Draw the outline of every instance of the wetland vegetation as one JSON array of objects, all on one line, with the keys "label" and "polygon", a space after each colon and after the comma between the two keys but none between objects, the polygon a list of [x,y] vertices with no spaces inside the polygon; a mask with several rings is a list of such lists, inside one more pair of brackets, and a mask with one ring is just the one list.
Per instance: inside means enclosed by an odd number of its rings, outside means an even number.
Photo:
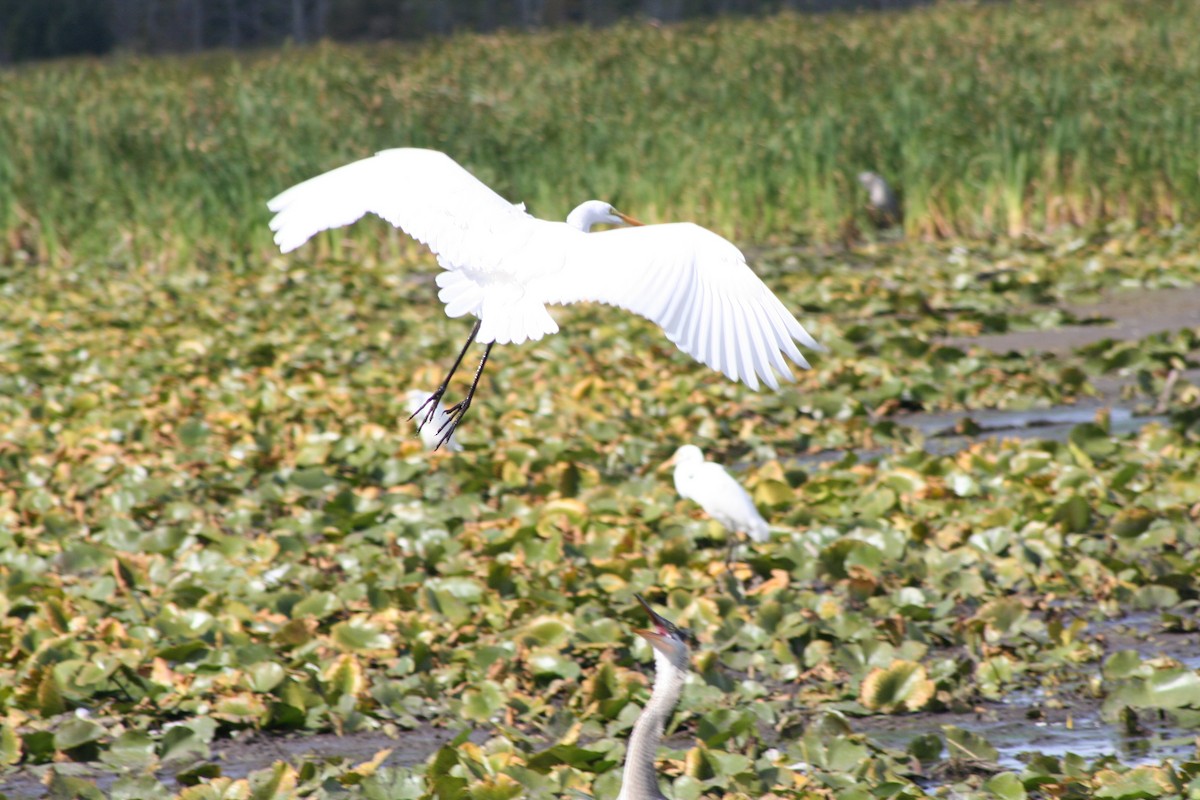
[{"label": "wetland vegetation", "polygon": [[[459,37],[414,46],[323,46],[246,55],[66,62],[7,70],[0,92],[0,748],[0,791],[11,797],[338,797],[406,798],[615,797],[625,738],[648,692],[649,649],[637,636],[639,591],[696,634],[692,673],[659,762],[674,797],[1101,797],[1126,800],[1200,792],[1198,618],[1200,574],[1200,321],[1143,337],[1115,336],[1064,350],[982,348],[975,336],[1106,323],[1082,310],[1091,299],[1200,283],[1200,9],[1190,3],[951,4],[893,15],[822,16]],[[433,385],[464,332],[435,302],[434,261],[383,222],[364,222],[282,257],[271,245],[264,200],[295,181],[380,148],[404,144],[442,148],[538,215],[556,218],[585,197],[604,197],[647,222],[690,218],[739,242],[757,271],[829,351],[779,393],[753,393],[680,355],[654,326],[608,307],[560,309],[561,336],[497,352],[454,454],[428,454],[407,421],[405,390]],[[688,441],[730,466],[780,533],[725,572],[721,529],[676,495],[662,462]],[[1157,419],[1128,432],[1103,411],[1059,438],[972,439],[953,454],[929,449],[914,412],[962,412],[956,433],[973,436],[972,412],[1038,409],[1096,401]],[[869,167],[904,190],[904,239],[873,240],[853,176]]]}]

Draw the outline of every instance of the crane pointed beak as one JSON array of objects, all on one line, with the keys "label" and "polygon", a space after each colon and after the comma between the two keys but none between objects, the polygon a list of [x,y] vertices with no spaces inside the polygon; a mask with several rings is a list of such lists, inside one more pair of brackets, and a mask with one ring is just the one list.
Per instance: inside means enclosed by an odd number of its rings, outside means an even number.
[{"label": "crane pointed beak", "polygon": [[655,631],[644,629],[635,629],[635,633],[648,641],[652,646],[657,645],[662,645],[665,641],[665,637]]},{"label": "crane pointed beak", "polygon": [[654,611],[640,594],[635,594],[636,598],[650,617],[655,627],[654,631],[646,630],[637,630],[636,632],[646,638],[662,639],[669,633],[670,627],[670,623]]},{"label": "crane pointed beak", "polygon": [[643,226],[646,224],[615,209],[612,212],[626,224],[632,226]]}]

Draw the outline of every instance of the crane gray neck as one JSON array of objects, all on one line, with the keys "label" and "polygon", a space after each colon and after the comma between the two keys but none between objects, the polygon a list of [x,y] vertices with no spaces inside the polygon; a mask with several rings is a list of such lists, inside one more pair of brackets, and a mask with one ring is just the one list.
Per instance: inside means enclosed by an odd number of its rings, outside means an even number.
[{"label": "crane gray neck", "polygon": [[655,761],[658,747],[661,742],[666,724],[680,697],[686,673],[673,665],[663,654],[655,649],[656,675],[651,696],[634,726],[628,745],[619,800],[667,800],[659,789]]}]

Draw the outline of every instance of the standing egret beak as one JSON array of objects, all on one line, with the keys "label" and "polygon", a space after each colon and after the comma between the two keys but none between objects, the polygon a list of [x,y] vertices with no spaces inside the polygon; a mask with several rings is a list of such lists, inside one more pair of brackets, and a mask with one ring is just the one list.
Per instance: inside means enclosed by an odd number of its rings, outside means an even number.
[{"label": "standing egret beak", "polygon": [[644,226],[644,223],[613,208],[613,213],[629,226]]}]

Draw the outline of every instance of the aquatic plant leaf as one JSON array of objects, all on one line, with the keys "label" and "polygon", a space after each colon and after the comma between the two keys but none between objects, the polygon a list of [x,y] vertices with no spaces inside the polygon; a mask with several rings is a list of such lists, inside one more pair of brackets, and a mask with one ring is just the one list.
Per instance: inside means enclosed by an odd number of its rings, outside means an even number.
[{"label": "aquatic plant leaf", "polygon": [[102,760],[123,769],[144,769],[153,765],[158,761],[155,739],[146,732],[138,731],[126,731],[114,740],[109,748],[101,754]]},{"label": "aquatic plant leaf", "polygon": [[218,776],[209,781],[185,788],[179,794],[179,800],[251,800],[252,792],[248,779],[240,779],[236,780],[225,776]]},{"label": "aquatic plant leaf", "polygon": [[532,651],[525,657],[534,675],[541,677],[555,677],[573,679],[578,678],[581,673],[580,667],[575,661],[556,652],[544,650],[540,651]]},{"label": "aquatic plant leaf", "polygon": [[605,753],[573,745],[555,745],[528,758],[525,763],[528,768],[543,774],[549,773],[553,767],[563,764],[592,773],[603,773],[617,763],[608,759]]},{"label": "aquatic plant leaf", "polygon": [[566,643],[572,633],[573,629],[564,619],[551,616],[541,616],[531,620],[520,632],[520,639],[526,644],[546,647],[559,646]]},{"label": "aquatic plant leaf", "polygon": [[910,661],[896,660],[889,667],[872,669],[862,683],[858,700],[867,708],[885,713],[917,710],[925,706],[934,694],[935,684],[928,678],[924,666]]},{"label": "aquatic plant leaf", "polygon": [[1160,767],[1136,767],[1122,774],[1111,770],[1104,770],[1097,774],[1096,779],[1097,787],[1093,796],[1100,798],[1109,798],[1113,800],[1142,800],[1146,798],[1154,798],[1175,794],[1177,790],[1167,778]]},{"label": "aquatic plant leaf", "polygon": [[18,763],[21,759],[23,750],[21,738],[17,733],[16,728],[8,723],[2,723],[0,727],[0,765],[10,765]]},{"label": "aquatic plant leaf", "polygon": [[51,769],[46,782],[47,792],[46,796],[51,800],[105,800],[105,795],[94,782],[82,778],[63,775],[57,770]]},{"label": "aquatic plant leaf", "polygon": [[88,719],[77,717],[72,717],[56,729],[54,738],[55,746],[61,750],[69,750],[85,744],[97,741],[105,735],[105,729],[97,723]]},{"label": "aquatic plant leaf", "polygon": [[1104,677],[1109,680],[1117,680],[1134,677],[1148,677],[1153,674],[1153,666],[1145,665],[1138,651],[1130,649],[1118,651],[1107,658],[1104,663],[1102,669]]},{"label": "aquatic plant leaf", "polygon": [[331,697],[335,700],[344,696],[357,697],[365,692],[367,684],[363,669],[358,659],[350,653],[342,655],[330,665],[322,675],[322,679]]},{"label": "aquatic plant leaf", "polygon": [[362,617],[357,617],[345,622],[339,623],[333,627],[331,632],[334,640],[339,646],[347,650],[356,651],[390,650],[392,646],[392,639],[381,630],[380,626]]},{"label": "aquatic plant leaf", "polygon": [[290,765],[282,762],[277,762],[271,768],[251,773],[248,780],[251,788],[250,800],[282,800],[296,796],[297,780],[296,770]]},{"label": "aquatic plant leaf", "polygon": [[478,782],[471,784],[468,790],[468,796],[474,800],[510,800],[521,795],[524,790],[521,784],[508,775],[502,774],[494,776],[489,776]]},{"label": "aquatic plant leaf", "polygon": [[940,757],[944,749],[941,737],[936,734],[931,733],[914,736],[909,742],[906,751],[922,762],[933,762]]},{"label": "aquatic plant leaf", "polygon": [[983,737],[970,731],[951,725],[941,725],[947,744],[947,754],[949,758],[964,759],[993,763],[998,760],[999,755],[996,749]]},{"label": "aquatic plant leaf", "polygon": [[463,693],[462,702],[462,711],[464,718],[478,722],[486,722],[505,705],[505,697],[502,688],[493,681],[483,681],[476,687],[469,688]]},{"label": "aquatic plant leaf", "polygon": [[262,693],[270,692],[283,682],[287,674],[285,668],[279,663],[272,661],[266,661],[249,666],[246,670],[246,684],[252,691]]},{"label": "aquatic plant leaf", "polygon": [[1028,794],[1018,775],[1011,772],[1002,772],[987,779],[984,783],[984,790],[1003,800],[1026,800]]},{"label": "aquatic plant leaf", "polygon": [[1088,501],[1082,495],[1073,495],[1056,508],[1052,517],[1052,521],[1061,523],[1066,531],[1078,533],[1085,532],[1089,529],[1092,512]]},{"label": "aquatic plant leaf", "polygon": [[1200,676],[1193,670],[1182,668],[1158,670],[1145,679],[1122,688],[1115,693],[1114,698],[1134,707],[1169,709],[1189,708],[1200,709]]}]

